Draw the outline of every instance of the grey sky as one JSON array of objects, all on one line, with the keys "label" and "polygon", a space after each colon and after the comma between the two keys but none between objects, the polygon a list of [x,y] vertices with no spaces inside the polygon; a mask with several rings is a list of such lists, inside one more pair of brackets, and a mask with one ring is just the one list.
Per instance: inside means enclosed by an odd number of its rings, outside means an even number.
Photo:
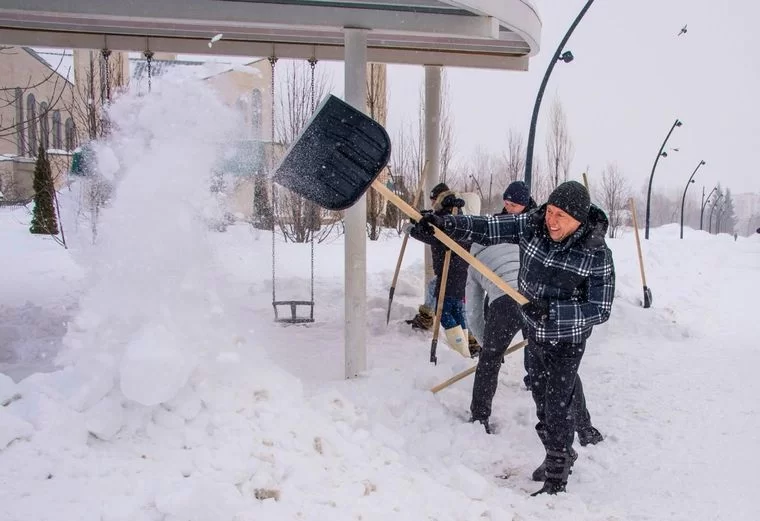
[{"label": "grey sky", "polygon": [[[553,72],[542,106],[536,152],[544,156],[543,128],[554,96],[559,96],[565,109],[575,149],[573,170],[578,177],[588,164],[592,177],[609,161],[615,161],[637,191],[646,184],[657,151],[676,117],[685,122],[672,136],[668,145],[680,149],[659,162],[653,190],[680,191],[701,158],[708,163],[697,174],[694,194],[704,185],[709,189],[719,181],[735,193],[760,191],[760,178],[754,170],[760,145],[760,123],[756,91],[760,83],[760,35],[755,27],[760,8],[756,2],[736,0],[717,2],[710,0],[596,0],[566,47],[576,56],[571,64],[559,63]],[[543,23],[540,53],[533,60],[528,73],[448,68],[457,143],[457,160],[467,159],[477,147],[500,151],[510,127],[526,136],[535,95],[551,55],[585,0],[536,0]],[[388,66],[390,99],[388,127],[393,133],[403,119],[413,120],[418,102],[418,90],[425,73],[419,66]],[[342,91],[342,71],[334,67],[336,88]],[[676,36],[683,24],[688,24],[688,34]]]}]

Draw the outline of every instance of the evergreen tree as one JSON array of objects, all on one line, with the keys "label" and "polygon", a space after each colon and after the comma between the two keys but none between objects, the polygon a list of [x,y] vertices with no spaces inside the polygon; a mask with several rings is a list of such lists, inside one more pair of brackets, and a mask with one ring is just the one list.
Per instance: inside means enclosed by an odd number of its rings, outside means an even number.
[{"label": "evergreen tree", "polygon": [[40,143],[35,168],[33,186],[35,194],[34,199],[35,204],[30,228],[30,232],[34,234],[44,234],[57,235],[59,232],[55,208],[54,195],[54,187],[51,169],[44,147]]},{"label": "evergreen tree", "polygon": [[737,222],[735,211],[734,199],[733,198],[730,189],[726,189],[724,201],[722,206],[723,210],[720,215],[720,223],[718,227],[719,231],[733,234],[735,230]]},{"label": "evergreen tree", "polygon": [[265,175],[255,175],[254,180],[253,223],[255,227],[261,229],[272,230],[274,225],[273,213],[269,198],[268,187],[269,183]]}]

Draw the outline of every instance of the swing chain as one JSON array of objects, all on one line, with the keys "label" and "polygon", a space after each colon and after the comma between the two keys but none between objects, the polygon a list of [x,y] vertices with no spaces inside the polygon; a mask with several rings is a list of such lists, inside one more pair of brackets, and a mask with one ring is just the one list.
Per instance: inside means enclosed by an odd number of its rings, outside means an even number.
[{"label": "swing chain", "polygon": [[148,90],[150,94],[152,87],[152,64],[154,52],[150,50],[145,50],[143,53],[146,59],[147,63],[148,85]]},{"label": "swing chain", "polygon": [[311,112],[313,113],[315,109],[315,68],[318,61],[316,57],[312,56],[308,61],[311,71],[311,92],[310,90],[311,96]]},{"label": "swing chain", "polygon": [[104,78],[106,94],[106,99],[110,104],[111,98],[110,72],[109,59],[112,53],[112,51],[106,47],[101,50],[101,54],[104,62]]}]

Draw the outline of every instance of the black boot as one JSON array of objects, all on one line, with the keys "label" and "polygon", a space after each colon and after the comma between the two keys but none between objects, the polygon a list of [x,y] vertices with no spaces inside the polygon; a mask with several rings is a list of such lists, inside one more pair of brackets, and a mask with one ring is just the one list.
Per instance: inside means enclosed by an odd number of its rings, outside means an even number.
[{"label": "black boot", "polygon": [[534,497],[541,494],[549,494],[551,495],[566,491],[567,482],[574,460],[571,453],[564,451],[547,450],[546,465],[546,478],[543,486],[540,490],[530,495]]},{"label": "black boot", "polygon": [[594,445],[604,440],[603,436],[594,426],[589,426],[578,430],[578,434],[579,442],[582,446],[590,445],[588,444]]},{"label": "black boot", "polygon": [[407,320],[406,323],[410,324],[413,329],[424,330],[429,330],[432,328],[434,321],[434,316],[430,309],[423,305],[419,307],[418,313],[411,320]]},{"label": "black boot", "polygon": [[[546,471],[547,465],[548,455],[547,455],[541,465],[534,470],[532,474],[532,480],[538,482],[542,482],[546,480]],[[570,448],[570,452],[571,460],[570,465],[571,469],[574,462],[578,459],[578,453],[574,449]],[[572,474],[572,469],[568,472]]]}]

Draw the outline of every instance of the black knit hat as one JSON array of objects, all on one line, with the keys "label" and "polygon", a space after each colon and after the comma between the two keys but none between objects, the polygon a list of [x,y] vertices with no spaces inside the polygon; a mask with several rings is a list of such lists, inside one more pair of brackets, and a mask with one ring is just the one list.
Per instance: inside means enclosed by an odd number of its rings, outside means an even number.
[{"label": "black knit hat", "polygon": [[585,187],[580,183],[576,181],[568,181],[559,185],[550,195],[547,202],[552,205],[562,210],[583,224],[587,220],[590,207],[590,199],[589,194]]},{"label": "black knit hat", "polygon": [[528,206],[530,203],[530,190],[526,184],[522,181],[514,181],[508,186],[503,195],[503,200],[518,204],[524,206]]},{"label": "black knit hat", "polygon": [[450,189],[446,183],[439,183],[439,184],[435,186],[432,190],[430,194],[430,198],[432,199],[436,199],[440,194],[446,191],[449,191]]}]

